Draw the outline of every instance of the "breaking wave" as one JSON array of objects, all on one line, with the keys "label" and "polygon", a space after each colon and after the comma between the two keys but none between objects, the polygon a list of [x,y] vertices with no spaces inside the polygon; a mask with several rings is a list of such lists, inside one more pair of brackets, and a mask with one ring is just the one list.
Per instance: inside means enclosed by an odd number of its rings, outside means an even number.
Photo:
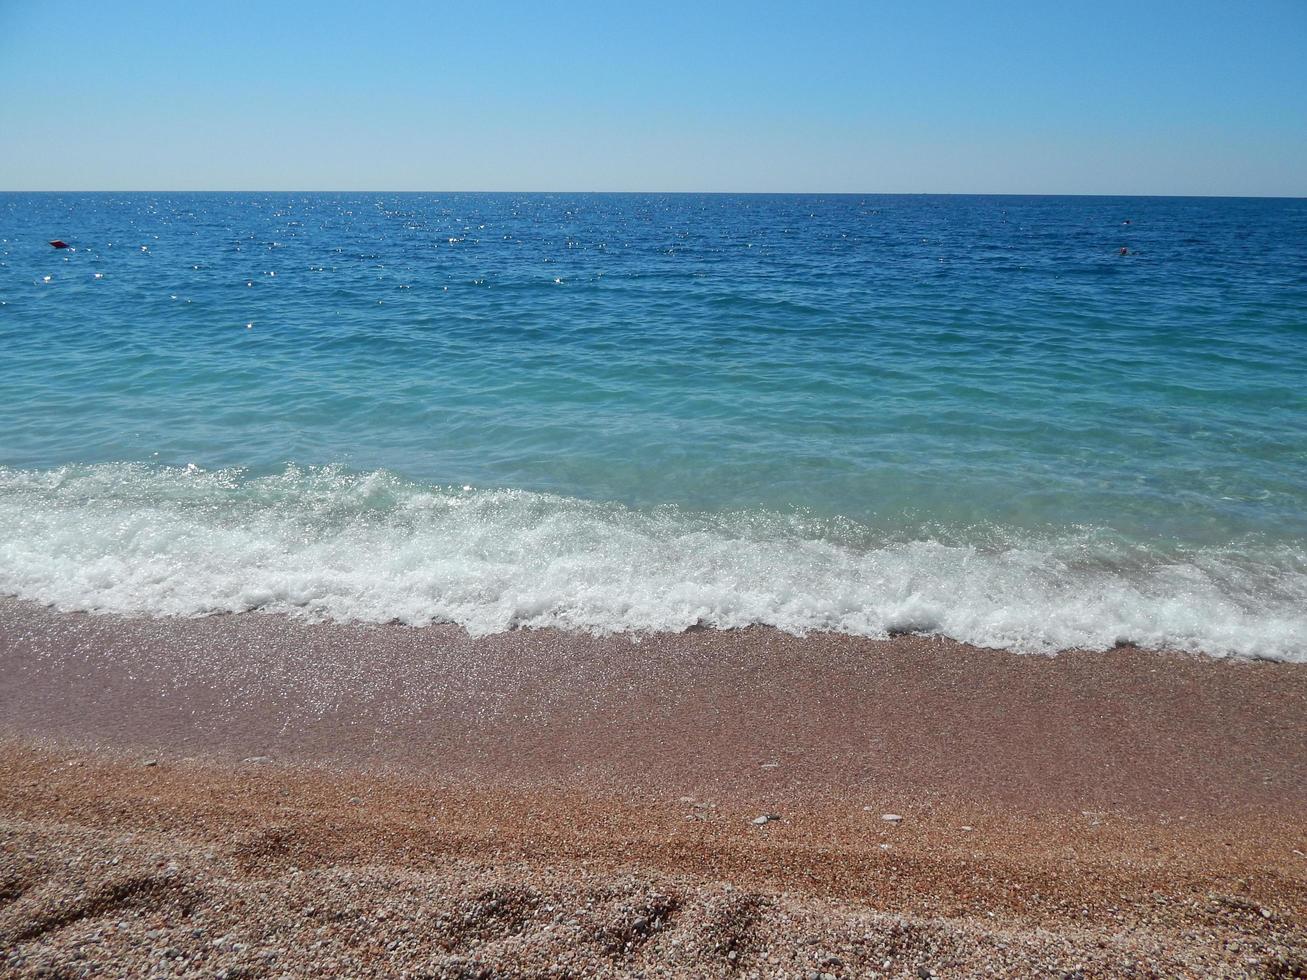
[{"label": "breaking wave", "polygon": [[1102,528],[1074,528],[1038,533],[990,527],[922,528],[895,536],[854,522],[764,511],[705,514],[670,507],[646,510],[526,491],[421,485],[384,471],[289,467],[274,475],[120,464],[0,471],[0,592],[63,608],[159,617],[260,610],[313,619],[420,624],[444,620],[481,635],[517,627],[551,627],[600,633],[678,631],[694,625],[728,628],[762,623],[796,634],[825,629],[876,638],[907,631],[941,634],[963,642],[1035,653],[1075,648],[1104,649],[1121,642],[1217,655],[1307,661],[1307,555],[1301,545],[1247,540],[1219,548],[1133,542]]}]

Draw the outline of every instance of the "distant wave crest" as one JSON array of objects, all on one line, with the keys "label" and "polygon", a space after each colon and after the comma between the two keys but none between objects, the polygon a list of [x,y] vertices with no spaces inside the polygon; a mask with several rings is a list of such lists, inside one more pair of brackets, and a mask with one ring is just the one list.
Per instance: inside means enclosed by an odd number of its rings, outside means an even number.
[{"label": "distant wave crest", "polygon": [[1070,648],[1104,649],[1125,641],[1148,647],[1307,662],[1307,555],[1300,546],[1247,541],[1199,549],[1127,542],[1105,529],[1080,528],[1037,534],[992,528],[933,528],[893,538],[857,524],[767,511],[705,516],[669,507],[647,511],[538,493],[420,485],[383,471],[359,474],[336,468],[289,468],[271,476],[123,464],[0,471],[0,591],[65,609],[164,617],[259,610],[312,619],[405,623],[454,622],[479,635],[519,627],[551,627],[600,633],[678,631],[699,624],[723,629],[763,623],[795,634],[827,629],[876,638],[907,630],[934,633],[980,645],[1044,654]]}]

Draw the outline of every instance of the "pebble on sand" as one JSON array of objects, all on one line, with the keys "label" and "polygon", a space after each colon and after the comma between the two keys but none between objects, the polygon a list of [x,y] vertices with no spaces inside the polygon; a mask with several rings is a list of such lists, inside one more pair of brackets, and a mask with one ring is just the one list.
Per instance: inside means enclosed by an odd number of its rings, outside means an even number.
[{"label": "pebble on sand", "polygon": [[901,815],[893,813],[881,813],[881,820],[887,822],[896,824],[902,821],[904,819]]},{"label": "pebble on sand", "polygon": [[782,818],[777,814],[763,814],[753,819],[751,822],[755,825],[761,826],[773,821],[778,821]]}]

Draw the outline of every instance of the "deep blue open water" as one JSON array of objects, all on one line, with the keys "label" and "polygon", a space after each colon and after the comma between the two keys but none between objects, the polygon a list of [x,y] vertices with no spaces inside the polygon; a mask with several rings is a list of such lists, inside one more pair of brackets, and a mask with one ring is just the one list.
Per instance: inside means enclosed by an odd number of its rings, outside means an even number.
[{"label": "deep blue open water", "polygon": [[911,629],[1028,651],[1138,644],[1307,661],[1307,200],[1002,197],[436,194],[0,194],[0,591],[72,608],[160,615],[256,609],[369,621],[457,621],[476,633],[529,625],[640,631],[767,623],[795,632],[829,628],[874,636]]}]

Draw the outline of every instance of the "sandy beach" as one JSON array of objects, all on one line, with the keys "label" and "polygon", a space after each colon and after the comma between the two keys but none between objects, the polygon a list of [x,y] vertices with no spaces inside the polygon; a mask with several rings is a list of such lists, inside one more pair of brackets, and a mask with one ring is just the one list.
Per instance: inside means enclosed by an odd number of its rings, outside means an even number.
[{"label": "sandy beach", "polygon": [[1229,661],[1129,649],[1033,658],[917,636],[875,641],[828,634],[798,638],[764,629],[631,638],[525,631],[475,638],[454,627],[310,625],[260,614],[165,621],[56,613],[27,602],[0,601],[0,785],[4,830],[0,932],[13,975],[740,976],[1300,976],[1307,962],[1307,672],[1297,665]]}]

